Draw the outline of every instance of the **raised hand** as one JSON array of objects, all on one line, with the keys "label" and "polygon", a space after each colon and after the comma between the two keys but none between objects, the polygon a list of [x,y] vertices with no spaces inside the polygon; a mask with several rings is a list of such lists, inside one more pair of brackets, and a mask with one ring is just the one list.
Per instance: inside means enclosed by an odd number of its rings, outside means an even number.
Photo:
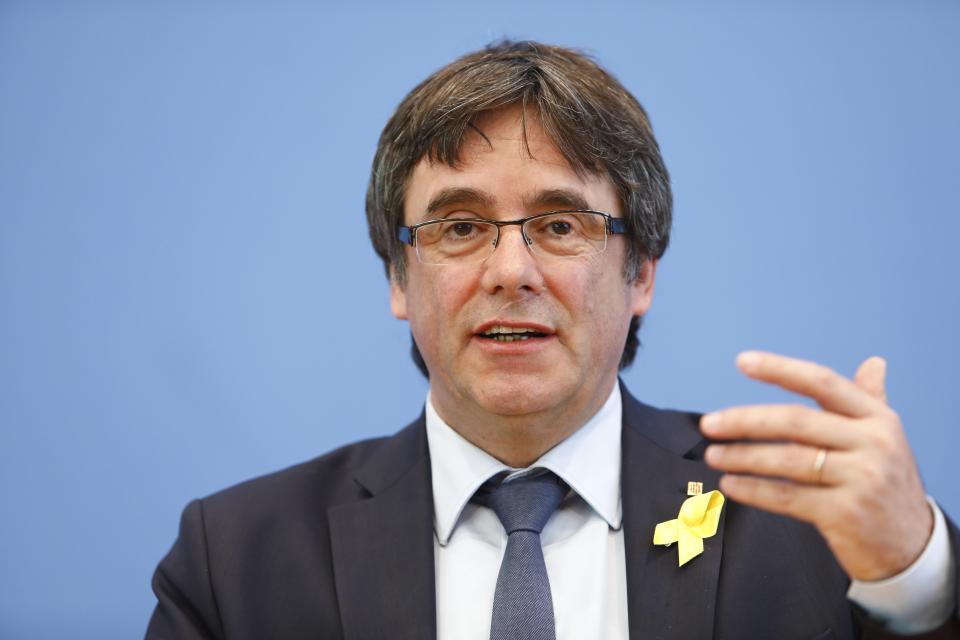
[{"label": "raised hand", "polygon": [[722,442],[708,446],[705,462],[724,473],[719,489],[732,500],[810,522],[821,532],[844,571],[852,578],[865,581],[884,579],[903,571],[919,557],[932,533],[934,518],[898,415],[886,403],[885,379],[886,361],[876,356],[863,362],[852,381],[822,365],[769,353],[747,351],[739,356],[736,364],[745,375],[816,400],[820,410],[802,405],[756,405],[731,408],[704,415],[700,426],[706,437]]}]

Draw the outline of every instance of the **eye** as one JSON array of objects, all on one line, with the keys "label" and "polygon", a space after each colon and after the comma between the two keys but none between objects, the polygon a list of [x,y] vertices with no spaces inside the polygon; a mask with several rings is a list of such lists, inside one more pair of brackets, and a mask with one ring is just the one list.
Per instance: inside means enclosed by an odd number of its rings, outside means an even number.
[{"label": "eye", "polygon": [[475,224],[468,222],[456,222],[450,225],[450,231],[455,235],[459,237],[466,237],[475,232],[476,228]]},{"label": "eye", "polygon": [[558,235],[568,235],[572,230],[572,226],[569,221],[563,220],[555,220],[550,223],[549,228],[552,233]]}]

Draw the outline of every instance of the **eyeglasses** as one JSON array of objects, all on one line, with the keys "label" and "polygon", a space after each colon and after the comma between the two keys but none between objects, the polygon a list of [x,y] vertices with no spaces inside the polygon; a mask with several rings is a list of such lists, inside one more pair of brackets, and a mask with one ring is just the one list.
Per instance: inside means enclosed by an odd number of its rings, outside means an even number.
[{"label": "eyeglasses", "polygon": [[569,210],[543,213],[515,220],[503,221],[474,218],[451,218],[427,221],[409,226],[397,226],[397,236],[399,240],[414,247],[420,263],[436,265],[478,263],[491,256],[499,243],[502,226],[520,226],[522,237],[533,254],[549,257],[571,258],[599,254],[605,250],[609,234],[626,234],[626,221],[601,212],[585,210]]}]

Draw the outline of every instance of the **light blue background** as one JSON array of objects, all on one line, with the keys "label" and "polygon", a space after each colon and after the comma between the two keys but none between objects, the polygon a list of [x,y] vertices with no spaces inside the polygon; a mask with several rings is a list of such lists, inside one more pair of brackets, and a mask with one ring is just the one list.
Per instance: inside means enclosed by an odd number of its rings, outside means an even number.
[{"label": "light blue background", "polygon": [[127,638],[141,636],[154,601],[148,586],[152,570],[175,538],[179,512],[188,499],[305,459],[352,440],[393,432],[418,413],[427,388],[408,359],[408,330],[388,314],[386,280],[366,238],[362,202],[376,137],[395,105],[427,72],[500,36],[529,37],[591,49],[648,107],[674,181],[677,221],[637,363],[624,377],[638,396],[657,405],[700,409],[783,398],[738,376],[732,361],[741,348],[765,348],[816,359],[849,373],[871,353],[890,359],[889,396],[903,418],[929,489],[953,515],[960,515],[957,479],[958,241],[960,3],[710,3],[400,3],[331,8],[303,3],[0,3],[0,638]]}]

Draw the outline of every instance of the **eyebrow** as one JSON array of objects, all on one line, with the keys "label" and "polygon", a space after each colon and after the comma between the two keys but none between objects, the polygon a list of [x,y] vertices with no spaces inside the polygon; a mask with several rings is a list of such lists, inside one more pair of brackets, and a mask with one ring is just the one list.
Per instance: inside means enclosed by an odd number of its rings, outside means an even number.
[{"label": "eyebrow", "polygon": [[429,217],[441,210],[457,205],[473,205],[492,209],[493,199],[483,192],[475,189],[462,187],[451,187],[440,190],[430,201],[426,210],[426,216]]},{"label": "eyebrow", "polygon": [[[441,190],[430,200],[427,206],[424,219],[428,219],[438,212],[453,206],[470,205],[489,210],[494,208],[494,199],[484,191],[466,187],[450,187]],[[527,211],[536,209],[549,208],[555,210],[591,210],[590,205],[582,195],[574,191],[563,189],[547,189],[535,193],[524,198],[522,203]]]},{"label": "eyebrow", "polygon": [[532,196],[524,199],[524,205],[528,210],[545,207],[549,207],[558,210],[590,210],[591,208],[586,199],[580,194],[576,192],[564,189],[551,189],[538,192]]}]

